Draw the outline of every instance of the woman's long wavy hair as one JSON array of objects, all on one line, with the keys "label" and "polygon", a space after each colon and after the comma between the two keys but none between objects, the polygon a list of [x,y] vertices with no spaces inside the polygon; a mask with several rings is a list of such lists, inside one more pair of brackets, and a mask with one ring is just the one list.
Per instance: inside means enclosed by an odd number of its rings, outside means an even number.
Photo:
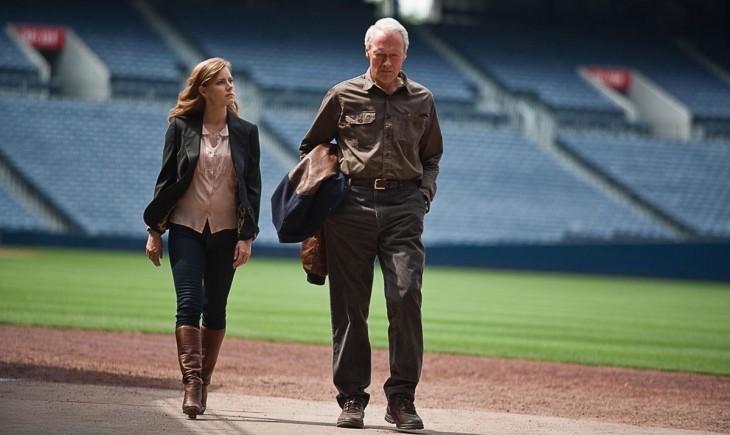
[{"label": "woman's long wavy hair", "polygon": [[[203,61],[195,66],[187,80],[187,85],[185,89],[179,93],[177,105],[169,111],[168,122],[177,116],[182,116],[203,113],[205,106],[205,101],[199,91],[199,87],[206,84],[213,79],[219,72],[225,68],[232,72],[231,63],[219,57],[215,57]],[[234,103],[228,106],[228,110],[238,116],[239,114],[239,107],[236,100]]]}]

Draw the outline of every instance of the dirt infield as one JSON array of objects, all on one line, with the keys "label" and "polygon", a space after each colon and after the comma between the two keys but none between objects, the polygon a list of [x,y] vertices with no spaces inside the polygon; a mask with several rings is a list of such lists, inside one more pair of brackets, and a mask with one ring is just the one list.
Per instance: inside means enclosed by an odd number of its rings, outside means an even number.
[{"label": "dirt infield", "polygon": [[[642,427],[658,427],[730,433],[730,377],[715,376],[501,359],[432,354],[427,353],[416,403],[417,407],[531,415],[626,424]],[[173,335],[103,332],[0,326],[0,377],[94,385],[179,389],[179,377]],[[210,395],[241,395],[332,402],[335,394],[330,377],[331,351],[328,346],[307,346],[234,339],[225,339]],[[387,375],[387,351],[375,350],[373,354],[373,382],[369,391],[372,397],[369,409],[385,405],[381,387]]]}]

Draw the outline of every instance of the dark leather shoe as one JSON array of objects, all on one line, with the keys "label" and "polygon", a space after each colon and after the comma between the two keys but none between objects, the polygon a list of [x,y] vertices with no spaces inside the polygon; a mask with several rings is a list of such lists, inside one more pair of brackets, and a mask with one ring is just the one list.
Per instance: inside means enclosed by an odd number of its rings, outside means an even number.
[{"label": "dark leather shoe", "polygon": [[344,402],[342,411],[337,421],[337,427],[350,428],[364,428],[364,412],[365,404],[363,399],[359,397],[347,397]]},{"label": "dark leather shoe", "polygon": [[385,419],[388,423],[395,424],[397,429],[408,430],[419,430],[425,428],[422,420],[417,414],[413,401],[406,397],[402,396],[397,396],[389,401],[386,411]]}]

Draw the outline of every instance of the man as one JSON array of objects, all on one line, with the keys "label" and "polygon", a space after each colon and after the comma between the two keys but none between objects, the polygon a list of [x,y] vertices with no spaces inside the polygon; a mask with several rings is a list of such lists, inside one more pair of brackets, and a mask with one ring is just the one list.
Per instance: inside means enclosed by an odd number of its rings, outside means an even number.
[{"label": "man", "polygon": [[411,430],[424,428],[414,406],[415,390],[420,378],[423,355],[423,340],[421,314],[421,292],[425,253],[421,239],[424,217],[436,192],[436,184],[443,143],[432,94],[425,87],[408,79],[401,69],[407,55],[408,35],[404,27],[393,18],[383,18],[369,28],[365,37],[365,54],[371,65],[365,75],[337,84],[325,96],[319,111],[300,148],[303,156],[319,144],[336,140],[342,172],[350,179],[350,194],[323,225],[329,279],[333,342],[333,380],[338,391],[337,400],[342,409],[336,426],[361,428],[369,396],[365,391],[371,380],[371,353],[367,325],[374,274],[374,263],[377,256],[383,273],[389,325],[390,377],[383,386],[388,402],[385,419],[400,429]]}]

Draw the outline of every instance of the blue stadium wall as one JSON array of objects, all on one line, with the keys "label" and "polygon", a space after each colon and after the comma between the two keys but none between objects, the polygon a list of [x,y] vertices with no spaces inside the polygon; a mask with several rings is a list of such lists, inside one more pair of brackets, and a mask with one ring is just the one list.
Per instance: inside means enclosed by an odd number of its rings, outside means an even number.
[{"label": "blue stadium wall", "polygon": [[[533,245],[508,244],[475,246],[471,245],[439,245],[427,246],[427,264],[431,265],[539,272],[570,273],[691,280],[700,280],[730,282],[730,242],[693,242],[688,243],[565,244]],[[119,249],[137,251],[143,256],[145,239],[141,238],[74,236],[32,232],[0,231],[0,245],[11,246],[32,246],[100,249]],[[273,258],[299,258],[298,244],[275,245],[254,243],[254,256]]]}]

